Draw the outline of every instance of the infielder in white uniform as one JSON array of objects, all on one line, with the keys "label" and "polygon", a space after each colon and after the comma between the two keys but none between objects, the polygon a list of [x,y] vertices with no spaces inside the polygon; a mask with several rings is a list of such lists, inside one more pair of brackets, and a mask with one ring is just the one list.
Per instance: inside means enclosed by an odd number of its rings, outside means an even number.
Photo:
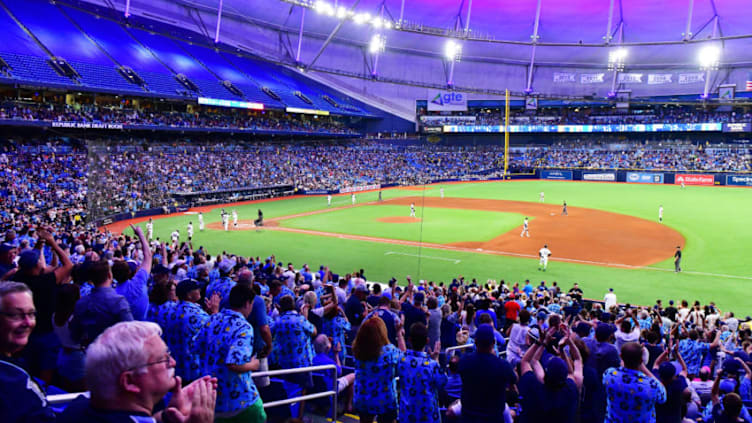
[{"label": "infielder in white uniform", "polygon": [[187,230],[188,240],[191,241],[194,233],[192,222],[188,222],[190,223],[187,226]]},{"label": "infielder in white uniform", "polygon": [[233,210],[232,213],[233,221],[233,225],[236,229],[238,225],[238,214],[236,210]]},{"label": "infielder in white uniform", "polygon": [[330,193],[328,196],[327,194],[327,206],[331,206],[332,196]]},{"label": "infielder in white uniform", "polygon": [[444,189],[442,186],[440,189],[440,198],[443,199],[444,199]]},{"label": "infielder in white uniform", "polygon": [[174,243],[178,243],[179,239],[179,232],[176,228],[172,233],[171,236],[172,242]]},{"label": "infielder in white uniform", "polygon": [[416,217],[415,210],[415,208],[414,203],[411,203],[410,208],[410,217]]},{"label": "infielder in white uniform", "polygon": [[521,233],[520,237],[523,237],[523,235],[527,235],[528,239],[530,237],[529,228],[529,222],[528,217],[525,217],[524,221],[523,222],[523,229]]},{"label": "infielder in white uniform", "polygon": [[150,217],[146,225],[147,233],[147,237],[150,242],[152,240],[153,232],[153,222],[151,218]]},{"label": "infielder in white uniform", "polygon": [[547,268],[547,264],[550,256],[552,255],[551,251],[547,248],[547,244],[545,244],[544,247],[539,250],[539,255],[540,259],[539,266],[538,270],[542,270],[545,272]]},{"label": "infielder in white uniform", "polygon": [[199,212],[198,216],[199,230],[202,231],[204,230],[204,221],[202,212]]},{"label": "infielder in white uniform", "polygon": [[542,190],[539,195],[539,202],[544,202],[544,193]]},{"label": "infielder in white uniform", "polygon": [[225,213],[223,212],[221,216],[222,216],[222,223],[225,231],[228,231],[229,223],[229,216]]},{"label": "infielder in white uniform", "polygon": [[350,195],[352,196],[351,197],[352,205],[355,205],[356,203],[356,198],[354,193]]},{"label": "infielder in white uniform", "polygon": [[659,208],[658,214],[659,222],[662,222],[663,214],[663,209],[662,204]]}]

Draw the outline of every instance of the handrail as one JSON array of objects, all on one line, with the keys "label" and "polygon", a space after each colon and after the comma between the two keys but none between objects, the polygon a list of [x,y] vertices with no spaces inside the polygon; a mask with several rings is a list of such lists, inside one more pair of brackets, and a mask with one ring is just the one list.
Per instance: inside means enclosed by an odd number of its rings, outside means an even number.
[{"label": "handrail", "polygon": [[450,355],[450,351],[453,355],[454,351],[470,348],[475,346],[475,344],[471,343],[470,343],[459,346],[450,347],[445,350],[445,354],[448,356]]},{"label": "handrail", "polygon": [[[332,407],[332,413],[333,423],[337,423],[337,402],[338,398],[337,385],[337,366],[332,364],[327,365],[323,365],[289,369],[283,369],[252,373],[252,377],[256,378],[258,377],[275,376],[300,373],[331,370],[333,374],[333,390],[317,393],[304,395],[283,400],[269,402],[263,404],[263,409],[291,404],[303,401],[333,396]],[[59,405],[68,403],[72,401],[80,395],[90,396],[89,391],[85,392],[81,392],[52,395],[47,396],[47,402],[51,405]]]}]

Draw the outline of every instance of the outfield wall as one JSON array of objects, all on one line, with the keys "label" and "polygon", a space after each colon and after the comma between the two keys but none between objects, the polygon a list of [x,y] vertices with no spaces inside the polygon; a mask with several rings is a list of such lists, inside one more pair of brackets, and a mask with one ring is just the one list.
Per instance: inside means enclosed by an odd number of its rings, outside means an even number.
[{"label": "outfield wall", "polygon": [[752,187],[752,173],[681,171],[662,171],[628,170],[588,169],[536,169],[535,178],[546,180],[559,180],[632,183],[675,184],[711,186],[715,185],[724,186],[747,186]]}]

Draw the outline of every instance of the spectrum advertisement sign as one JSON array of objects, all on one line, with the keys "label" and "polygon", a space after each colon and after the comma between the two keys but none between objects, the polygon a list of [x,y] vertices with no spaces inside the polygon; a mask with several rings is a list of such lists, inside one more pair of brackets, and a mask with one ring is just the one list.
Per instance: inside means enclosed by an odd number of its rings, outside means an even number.
[{"label": "spectrum advertisement sign", "polygon": [[542,170],[540,174],[540,179],[559,180],[573,180],[573,171],[546,170]]},{"label": "spectrum advertisement sign", "polygon": [[715,179],[713,175],[697,174],[675,174],[675,184],[694,185],[714,185]]},{"label": "spectrum advertisement sign", "polygon": [[745,186],[752,186],[752,175],[726,175],[726,185]]},{"label": "spectrum advertisement sign", "polygon": [[612,182],[616,181],[616,173],[585,173],[585,171],[582,175],[582,179],[586,181],[603,181]]},{"label": "spectrum advertisement sign", "polygon": [[[696,131],[707,132],[714,131],[721,132],[724,127],[722,123],[686,123],[682,124],[605,124],[583,125],[509,125],[509,133],[611,133],[634,132],[692,132]],[[493,133],[504,132],[504,126],[500,125],[443,125],[443,133]],[[448,109],[431,109],[431,104],[429,100],[429,110],[450,110]]]},{"label": "spectrum advertisement sign", "polygon": [[629,172],[628,171],[626,181],[629,183],[654,183],[659,184],[664,182],[664,174],[660,173]]}]

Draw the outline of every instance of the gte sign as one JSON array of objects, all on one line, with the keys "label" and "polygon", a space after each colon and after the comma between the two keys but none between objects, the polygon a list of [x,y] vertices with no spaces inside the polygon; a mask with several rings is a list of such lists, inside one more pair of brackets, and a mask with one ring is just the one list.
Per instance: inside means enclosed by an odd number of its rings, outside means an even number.
[{"label": "gte sign", "polygon": [[467,111],[467,96],[463,93],[448,91],[430,91],[427,101],[429,111]]}]

